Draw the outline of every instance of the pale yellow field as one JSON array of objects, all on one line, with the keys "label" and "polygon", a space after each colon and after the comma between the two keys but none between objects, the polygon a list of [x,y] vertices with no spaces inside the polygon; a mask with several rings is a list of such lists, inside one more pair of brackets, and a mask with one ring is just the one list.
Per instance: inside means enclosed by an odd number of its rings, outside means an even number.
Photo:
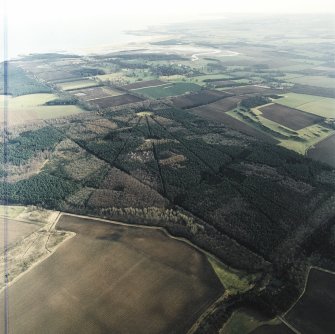
[{"label": "pale yellow field", "polygon": [[[15,125],[34,120],[58,118],[75,114],[82,112],[83,110],[78,107],[73,105],[65,106],[45,106],[44,104],[49,101],[53,100],[57,98],[57,96],[53,94],[32,94],[15,97],[8,97],[8,115],[9,125]],[[2,95],[0,95],[0,122],[3,122],[3,104],[5,97]]]},{"label": "pale yellow field", "polygon": [[63,90],[67,91],[68,90],[78,89],[83,88],[96,86],[99,84],[95,81],[87,79],[83,79],[83,80],[74,81],[57,84],[57,88],[58,87]]}]

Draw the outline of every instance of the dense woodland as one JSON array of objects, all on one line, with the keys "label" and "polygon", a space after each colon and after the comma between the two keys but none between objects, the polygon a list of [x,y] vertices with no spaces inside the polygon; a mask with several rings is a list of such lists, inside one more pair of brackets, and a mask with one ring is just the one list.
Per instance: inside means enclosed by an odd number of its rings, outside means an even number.
[{"label": "dense woodland", "polygon": [[[27,74],[25,71],[17,66],[10,63],[7,67],[7,75],[8,81],[7,94],[10,95],[16,96],[28,94],[41,93],[50,93],[51,89],[46,85],[38,82]],[[4,84],[5,84],[4,80],[0,80],[0,95],[5,93],[4,88],[5,90]],[[5,77],[5,67],[2,62],[0,69],[0,77],[3,78]]]}]

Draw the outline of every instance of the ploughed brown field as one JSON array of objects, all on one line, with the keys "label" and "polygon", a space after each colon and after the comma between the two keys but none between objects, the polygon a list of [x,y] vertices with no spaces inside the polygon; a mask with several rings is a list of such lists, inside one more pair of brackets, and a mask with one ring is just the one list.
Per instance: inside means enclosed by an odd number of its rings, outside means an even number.
[{"label": "ploughed brown field", "polygon": [[126,104],[139,102],[144,100],[143,99],[129,94],[123,94],[125,95],[114,96],[97,99],[90,101],[90,103],[96,105],[100,108],[108,108]]},{"label": "ploughed brown field", "polygon": [[[123,226],[99,221],[89,218],[82,218],[63,215],[57,225],[57,229],[76,232],[76,236],[62,244],[56,252],[26,274],[9,288],[9,315],[10,333],[58,334],[77,333],[110,333],[159,334],[186,333],[203,311],[223,293],[223,288],[204,254],[199,252],[187,244],[169,237],[159,230]],[[0,308],[3,317],[3,302]],[[3,292],[0,297],[3,301]]]},{"label": "ploughed brown field", "polygon": [[201,111],[203,107],[204,108],[208,111],[214,110],[213,111],[227,112],[231,110],[236,108],[238,104],[242,99],[241,97],[235,96],[230,96],[232,97],[227,97],[218,101],[208,104],[207,105],[194,108],[192,111]]},{"label": "ploughed brown field", "polygon": [[276,104],[273,104],[259,109],[262,111],[262,116],[270,120],[287,127],[293,130],[299,130],[312,125],[322,122],[323,118],[319,116],[304,112],[299,110],[284,106]]},{"label": "ploughed brown field", "polygon": [[282,94],[283,92],[282,90],[278,90],[269,88],[268,87],[252,85],[248,85],[246,86],[242,86],[231,88],[227,88],[226,91],[233,94],[237,95],[254,94],[266,94],[270,95],[275,94]]},{"label": "ploughed brown field", "polygon": [[334,167],[335,169],[335,135],[332,135],[315,145],[315,147],[311,149],[307,152],[308,157],[324,162]]},{"label": "ploughed brown field", "polygon": [[128,90],[135,89],[144,88],[154,86],[158,86],[166,84],[166,82],[159,80],[150,80],[148,81],[141,81],[130,84],[123,86],[123,88]]},{"label": "ploughed brown field", "polygon": [[175,107],[184,109],[191,108],[215,102],[228,96],[230,96],[230,94],[224,92],[212,90],[204,90],[199,92],[198,92],[180,96],[172,98],[171,99],[172,102]]},{"label": "ploughed brown field", "polygon": [[325,334],[334,333],[335,323],[335,275],[333,274],[315,269],[311,269],[308,279],[306,290],[302,297],[293,308],[285,317],[289,323],[302,333],[307,334]]},{"label": "ploughed brown field", "polygon": [[[14,244],[40,228],[40,225],[36,223],[30,223],[11,219],[7,219],[8,239],[7,241],[9,246],[11,246]],[[0,243],[0,253],[2,253],[3,252],[4,244],[3,232],[4,228],[4,218],[0,217],[0,229],[1,231],[0,236],[1,234]]]},{"label": "ploughed brown field", "polygon": [[279,142],[267,134],[261,132],[254,128],[232,117],[225,112],[232,109],[229,106],[237,105],[237,99],[242,100],[237,97],[228,97],[214,103],[190,109],[190,111],[199,116],[212,121],[220,122],[233,129],[254,137],[258,139],[269,143],[276,144]]}]

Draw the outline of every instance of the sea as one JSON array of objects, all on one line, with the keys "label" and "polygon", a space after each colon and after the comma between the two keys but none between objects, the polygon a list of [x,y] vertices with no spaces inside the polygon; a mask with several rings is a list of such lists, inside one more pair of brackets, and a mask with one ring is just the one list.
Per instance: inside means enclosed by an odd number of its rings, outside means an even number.
[{"label": "sea", "polygon": [[[63,22],[60,24],[37,24],[32,22],[26,28],[18,26],[14,24],[8,26],[7,51],[8,56],[7,59],[13,59],[23,55],[38,53],[59,52],[81,54],[86,54],[101,50],[108,51],[110,47],[111,52],[114,46],[141,41],[145,37],[131,34],[130,31],[146,30],[148,26],[142,23],[137,24],[124,22],[123,24],[105,21],[97,22],[91,22],[77,22],[74,24],[70,22]],[[0,42],[0,61],[3,61],[5,54],[5,44],[2,31]]]}]

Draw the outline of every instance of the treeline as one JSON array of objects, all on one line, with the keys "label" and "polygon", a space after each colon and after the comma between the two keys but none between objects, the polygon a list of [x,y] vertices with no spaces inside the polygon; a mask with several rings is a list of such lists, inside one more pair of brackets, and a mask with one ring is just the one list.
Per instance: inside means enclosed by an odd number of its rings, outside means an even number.
[{"label": "treeline", "polygon": [[94,68],[84,67],[83,68],[79,68],[71,71],[71,73],[77,76],[87,77],[92,76],[102,75],[106,74],[104,70],[98,68]]},{"label": "treeline", "polygon": [[6,198],[9,203],[28,205],[40,205],[52,209],[58,209],[62,200],[63,200],[79,187],[73,182],[42,172],[25,180],[19,181],[15,183],[7,183],[6,187],[1,181],[0,186],[0,198],[3,202]]},{"label": "treeline", "polygon": [[114,65],[118,66],[119,69],[146,69],[150,68],[150,65],[147,64],[142,62],[136,61],[138,62],[125,61],[121,59],[113,59],[109,61]]},{"label": "treeline", "polygon": [[78,104],[79,100],[77,98],[73,97],[69,96],[71,97],[58,98],[50,101],[48,101],[44,104],[48,106],[65,105],[74,105]]},{"label": "treeline", "polygon": [[217,256],[223,261],[229,265],[252,272],[256,272],[265,268],[269,265],[264,260],[238,244],[211,226],[205,223],[193,216],[184,212],[181,208],[177,207],[168,209],[151,207],[141,209],[139,208],[115,208],[111,207],[102,209],[95,210],[91,208],[88,213],[128,223],[140,224],[153,226],[164,227],[170,233],[175,236],[184,237],[203,249],[208,251]]},{"label": "treeline", "polygon": [[201,73],[195,69],[190,67],[191,66],[182,65],[180,66],[175,64],[167,65],[163,64],[165,65],[157,65],[151,66],[151,71],[154,75],[161,76],[183,75],[191,76],[194,75],[198,75]]},{"label": "treeline", "polygon": [[0,80],[0,94],[6,94],[16,96],[39,93],[51,93],[51,88],[46,85],[39,82],[35,79],[27,74],[24,70],[15,65],[11,63],[8,63],[8,83],[7,92],[5,92],[5,82],[4,63],[0,63],[0,76],[3,80]]},{"label": "treeline", "polygon": [[261,96],[253,96],[242,100],[240,103],[241,106],[247,109],[253,108],[269,103],[271,100],[269,98]]}]

